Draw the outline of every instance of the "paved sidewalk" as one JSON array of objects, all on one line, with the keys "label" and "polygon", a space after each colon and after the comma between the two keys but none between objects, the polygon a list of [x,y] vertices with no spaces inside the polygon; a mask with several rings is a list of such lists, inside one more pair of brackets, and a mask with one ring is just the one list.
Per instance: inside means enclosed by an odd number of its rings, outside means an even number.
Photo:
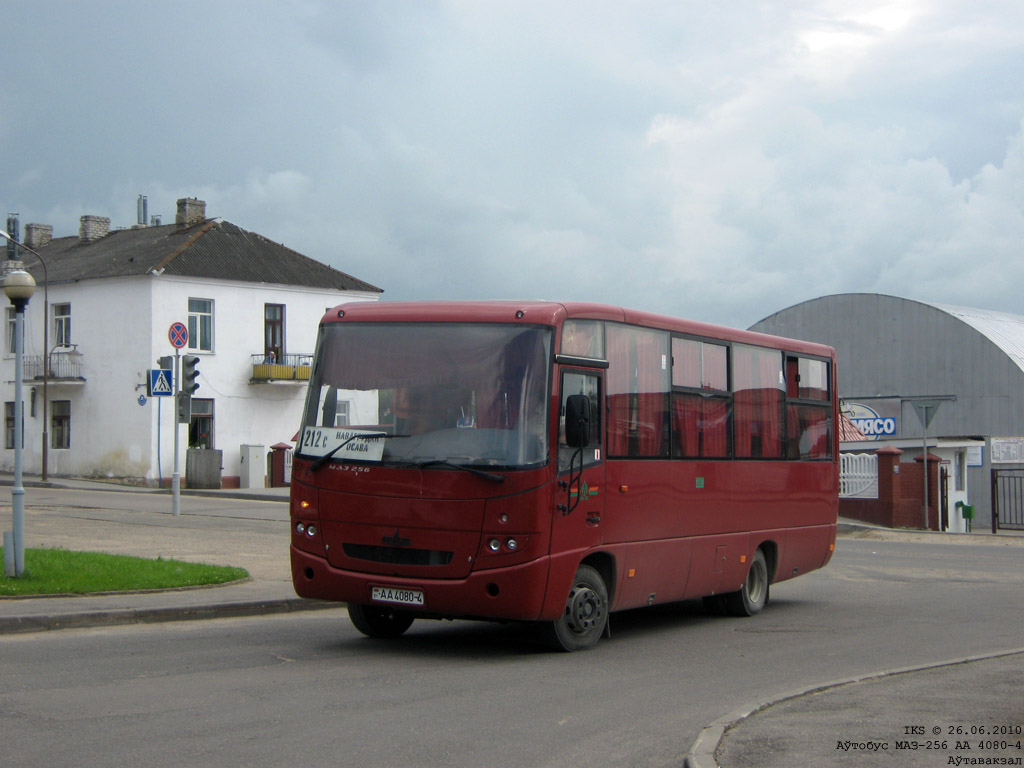
[{"label": "paved sidewalk", "polygon": [[886,672],[850,681],[839,681],[778,697],[777,701],[752,703],[706,727],[686,760],[687,768],[791,768],[831,766],[858,768],[927,768],[950,765],[1024,765],[1024,648],[1002,655],[962,659],[930,667]]}]

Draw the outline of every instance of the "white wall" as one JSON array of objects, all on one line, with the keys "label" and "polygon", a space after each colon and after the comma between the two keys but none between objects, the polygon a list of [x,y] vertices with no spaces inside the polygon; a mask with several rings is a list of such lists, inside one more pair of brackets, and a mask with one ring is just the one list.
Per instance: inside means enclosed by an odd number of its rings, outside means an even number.
[{"label": "white wall", "polygon": [[[212,352],[187,351],[200,357],[197,398],[214,399],[214,425],[213,447],[223,451],[222,475],[226,476],[241,475],[241,445],[262,445],[267,448],[276,443],[291,442],[298,429],[306,389],[305,382],[250,383],[252,354],[262,354],[264,349],[264,304],[285,304],[285,354],[313,353],[319,321],[326,309],[344,301],[375,300],[378,294],[335,291],[290,286],[243,284],[229,281],[189,279],[163,276],[154,280],[153,299],[154,326],[152,358],[174,353],[165,333],[174,321],[187,322],[188,298],[212,299],[214,303],[214,339]],[[164,404],[161,455],[164,477],[169,477],[173,469],[173,417],[165,413],[173,408],[172,402]],[[187,438],[183,427],[181,439],[183,447]],[[184,473],[183,457],[180,470]]]},{"label": "white wall", "polygon": [[[161,356],[175,354],[167,335],[172,322],[187,323],[189,297],[214,300],[214,349],[210,352],[181,351],[201,356],[198,398],[214,399],[214,447],[223,451],[223,476],[240,475],[240,445],[290,442],[298,428],[306,383],[251,383],[251,355],[264,352],[264,304],[285,304],[285,353],[313,353],[318,324],[326,308],[346,301],[377,300],[379,294],[162,276],[92,280],[49,287],[49,305],[71,302],[72,342],[78,345],[85,383],[70,384],[48,382],[49,400],[71,400],[71,449],[49,449],[48,468],[50,475],[137,477],[153,482],[173,474],[173,444],[176,413],[174,398],[144,398],[147,373]],[[41,471],[42,395],[40,384],[26,384],[24,472],[35,475]],[[26,355],[43,355],[43,293],[39,289],[29,306],[26,319]],[[3,354],[0,387],[4,401],[14,401],[14,355]],[[183,424],[180,434],[181,448],[180,471],[184,477],[187,431]],[[9,471],[13,466],[13,450],[3,450],[0,466]],[[30,416],[31,388],[37,388],[36,416]]]},{"label": "white wall", "polygon": [[[144,476],[149,464],[149,417],[136,401],[135,383],[146,381],[140,377],[141,353],[149,347],[150,332],[148,279],[144,278],[122,278],[50,286],[48,292],[51,318],[54,304],[71,303],[71,342],[77,345],[84,382],[64,383],[50,379],[47,384],[48,401],[71,400],[71,448],[48,450],[48,472],[53,475]],[[42,468],[43,390],[41,379],[24,383],[25,411],[25,449],[22,462],[26,473],[40,473]],[[39,287],[27,311],[25,355],[44,356],[44,292]],[[4,401],[14,400],[14,356],[6,355],[4,361]],[[13,450],[4,450],[3,465],[13,466]],[[32,389],[36,391],[35,416],[31,412]],[[49,346],[54,349],[53,328],[50,324]],[[48,407],[47,421],[52,417],[52,407]]]}]

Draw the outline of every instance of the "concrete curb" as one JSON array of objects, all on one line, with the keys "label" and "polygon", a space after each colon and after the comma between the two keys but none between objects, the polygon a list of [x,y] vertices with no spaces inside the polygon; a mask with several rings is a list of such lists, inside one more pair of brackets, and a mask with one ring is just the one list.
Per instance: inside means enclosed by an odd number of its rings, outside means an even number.
[{"label": "concrete curb", "polygon": [[1024,648],[1011,650],[959,658],[930,664],[892,669],[809,686],[788,692],[769,699],[745,704],[717,719],[702,729],[684,761],[685,768],[721,768],[714,757],[726,732],[752,715],[768,707],[803,696],[861,682],[990,659],[1024,654]]},{"label": "concrete curb", "polygon": [[237,601],[154,608],[116,608],[58,614],[54,615],[40,614],[5,617],[0,617],[0,635],[68,629],[218,618],[232,618],[343,607],[342,603],[295,598]]}]

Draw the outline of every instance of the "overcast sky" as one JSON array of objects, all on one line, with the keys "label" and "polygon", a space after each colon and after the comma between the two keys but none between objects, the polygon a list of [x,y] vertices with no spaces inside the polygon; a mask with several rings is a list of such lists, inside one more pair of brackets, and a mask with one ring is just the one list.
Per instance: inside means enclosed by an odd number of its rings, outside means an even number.
[{"label": "overcast sky", "polygon": [[759,2],[556,0],[367,2],[0,0],[0,205],[26,222],[52,223],[55,236],[76,235],[81,214],[109,216],[114,227],[134,225],[138,195],[148,195],[149,211],[172,224],[178,197],[207,200],[207,211],[383,288],[384,299],[533,298],[599,301],[741,327],[801,301],[836,292],[875,292],[1024,314],[1024,2],[988,0],[784,0]]}]

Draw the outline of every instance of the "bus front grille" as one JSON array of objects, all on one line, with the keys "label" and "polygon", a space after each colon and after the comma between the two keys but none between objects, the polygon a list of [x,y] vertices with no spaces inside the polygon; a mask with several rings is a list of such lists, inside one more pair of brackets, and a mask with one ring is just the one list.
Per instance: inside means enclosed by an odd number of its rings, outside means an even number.
[{"label": "bus front grille", "polygon": [[355,544],[345,543],[342,548],[346,556],[350,558],[379,563],[403,565],[434,566],[443,566],[452,562],[453,552],[445,551]]}]

